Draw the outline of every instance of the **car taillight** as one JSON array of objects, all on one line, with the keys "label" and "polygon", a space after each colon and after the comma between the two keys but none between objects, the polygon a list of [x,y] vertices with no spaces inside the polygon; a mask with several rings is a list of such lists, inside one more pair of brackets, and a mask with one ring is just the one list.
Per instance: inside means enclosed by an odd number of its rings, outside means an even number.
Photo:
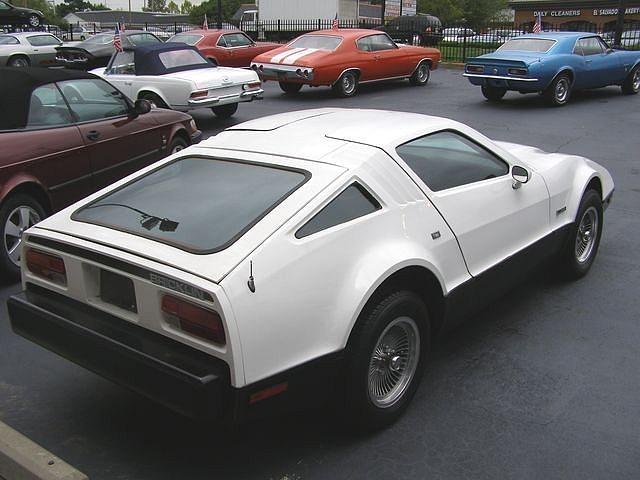
[{"label": "car taillight", "polygon": [[66,270],[64,262],[61,257],[32,249],[28,249],[26,253],[26,265],[28,270],[34,274],[56,283],[63,285],[67,284]]},{"label": "car taillight", "polygon": [[528,72],[527,69],[523,68],[510,68],[509,67],[508,72],[510,75],[521,75],[519,76],[527,75]]},{"label": "car taillight", "polygon": [[476,65],[469,65],[466,67],[466,71],[470,73],[484,73],[484,66]]},{"label": "car taillight", "polygon": [[193,98],[200,98],[207,97],[208,95],[208,90],[203,90],[205,91],[195,91],[191,93],[190,97]]},{"label": "car taillight", "polygon": [[221,318],[217,312],[199,306],[171,295],[164,295],[162,299],[162,311],[178,319],[181,329],[186,332],[207,340],[220,344],[226,344],[226,338]]},{"label": "car taillight", "polygon": [[243,90],[245,91],[255,89],[260,87],[262,83],[258,82],[251,82],[253,83],[245,84],[243,86]]}]

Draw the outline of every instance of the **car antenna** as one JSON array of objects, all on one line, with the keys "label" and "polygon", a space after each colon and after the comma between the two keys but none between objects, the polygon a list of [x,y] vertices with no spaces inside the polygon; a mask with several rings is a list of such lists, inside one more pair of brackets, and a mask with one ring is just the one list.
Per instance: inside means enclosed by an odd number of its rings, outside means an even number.
[{"label": "car antenna", "polygon": [[253,275],[253,263],[254,262],[250,261],[250,275],[247,283],[249,290],[253,293],[255,293],[256,288],[255,287],[255,283]]}]

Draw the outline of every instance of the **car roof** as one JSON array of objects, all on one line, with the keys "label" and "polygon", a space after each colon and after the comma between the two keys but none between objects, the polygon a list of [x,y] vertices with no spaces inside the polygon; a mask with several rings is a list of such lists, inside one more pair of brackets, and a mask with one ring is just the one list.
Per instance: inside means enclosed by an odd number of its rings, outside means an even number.
[{"label": "car roof", "polygon": [[31,32],[27,32],[5,33],[0,33],[0,36],[13,36],[19,38],[24,38],[29,36],[38,35],[45,35],[43,34],[50,35],[55,36],[55,35],[49,32],[43,31],[29,31]]},{"label": "car roof", "polygon": [[341,37],[345,39],[355,39],[359,38],[363,36],[374,34],[380,34],[384,35],[385,33],[381,31],[377,30],[369,29],[344,29],[341,28],[337,29],[328,29],[315,31],[304,34],[305,35],[317,35],[336,36]]},{"label": "car roof", "polygon": [[186,34],[184,35],[192,34],[196,34],[206,36],[217,36],[228,33],[234,33],[243,32],[239,29],[206,29],[208,30],[200,29],[190,30],[181,32],[175,35]]},{"label": "car roof", "polygon": [[437,131],[449,129],[463,129],[462,124],[445,118],[412,113],[365,109],[322,108],[284,113],[261,118],[233,126],[199,144],[204,147],[221,148],[249,151],[254,151],[314,161],[323,161],[349,168],[353,167],[353,159],[331,154],[346,143],[357,143],[387,150],[392,149],[409,140]]},{"label": "car roof", "polygon": [[522,35],[517,38],[531,38],[540,39],[557,40],[570,39],[587,36],[598,36],[598,33],[586,32],[543,32],[538,34],[532,33]]}]

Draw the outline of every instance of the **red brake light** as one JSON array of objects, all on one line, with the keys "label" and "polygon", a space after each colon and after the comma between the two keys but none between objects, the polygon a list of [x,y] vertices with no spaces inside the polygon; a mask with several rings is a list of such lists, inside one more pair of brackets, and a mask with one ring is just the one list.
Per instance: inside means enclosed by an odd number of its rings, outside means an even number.
[{"label": "red brake light", "polygon": [[219,344],[226,344],[226,338],[221,318],[217,312],[204,308],[170,295],[164,295],[162,299],[162,311],[179,319],[181,329],[196,336],[212,341]]},{"label": "red brake light", "polygon": [[67,281],[65,264],[61,257],[32,249],[28,249],[26,253],[26,265],[29,271],[37,275],[59,284],[66,285]]},{"label": "red brake light", "polygon": [[193,98],[200,98],[207,97],[208,95],[208,91],[206,90],[202,91],[196,91],[191,93],[190,97]]}]

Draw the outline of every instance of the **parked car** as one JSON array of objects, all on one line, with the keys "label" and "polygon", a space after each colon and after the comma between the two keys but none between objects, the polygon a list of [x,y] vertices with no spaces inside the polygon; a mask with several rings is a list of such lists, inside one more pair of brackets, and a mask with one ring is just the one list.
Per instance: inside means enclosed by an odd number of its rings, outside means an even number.
[{"label": "parked car", "polygon": [[509,89],[525,93],[543,92],[552,106],[562,106],[568,102],[573,90],[604,87],[610,85],[620,85],[624,94],[636,94],[640,88],[640,52],[616,50],[610,48],[598,35],[576,32],[550,33],[525,35],[507,42],[492,53],[468,59],[465,68],[464,74],[473,85],[481,86],[483,95],[490,101],[499,101]]},{"label": "parked car", "polygon": [[415,46],[397,45],[387,34],[375,30],[357,29],[332,29],[313,32],[301,36],[284,46],[258,56],[252,61],[252,66],[264,80],[277,80],[284,93],[297,93],[303,85],[318,86],[331,86],[338,95],[347,97],[355,95],[361,83],[392,79],[408,78],[413,85],[423,86],[429,81],[431,69],[437,69],[440,58],[440,50]]},{"label": "parked car", "polygon": [[442,40],[446,42],[461,42],[465,40],[469,41],[470,38],[476,35],[476,32],[470,28],[456,27],[450,27],[442,30],[443,37]]},{"label": "parked car", "polygon": [[236,29],[232,30],[210,30],[196,30],[177,34],[170,38],[168,42],[179,42],[195,46],[211,62],[217,65],[232,67],[250,67],[252,60],[258,55],[280,47],[281,44],[265,42],[255,42],[243,32]]},{"label": "parked car", "polygon": [[19,7],[17,7],[4,0],[0,0],[0,25],[11,25],[15,26],[20,25],[25,25],[34,28],[40,27],[44,21],[44,16],[42,12],[34,9]]},{"label": "parked car", "polygon": [[90,30],[83,26],[76,25],[71,27],[71,31],[67,30],[63,32],[63,39],[66,41],[83,41],[97,33],[93,30]]},{"label": "parked car", "polygon": [[[83,70],[88,70],[100,67],[105,67],[116,50],[113,44],[114,32],[104,32],[86,39],[86,40],[72,46],[62,46],[57,48],[57,60],[68,68]],[[128,48],[139,45],[163,43],[163,42],[150,32],[130,30],[120,33],[122,46]]]},{"label": "parked car", "polygon": [[320,109],[285,113],[240,124],[131,176],[30,228],[25,234],[23,281],[26,291],[9,299],[8,310],[14,331],[60,355],[184,414],[223,421],[249,417],[279,406],[287,408],[340,398],[347,419],[366,428],[382,427],[396,419],[408,405],[422,377],[433,338],[498,297],[547,258],[554,258],[573,279],[585,275],[595,260],[604,224],[603,210],[609,203],[615,185],[605,168],[580,156],[546,153],[536,148],[492,141],[471,128],[448,119],[392,111]]},{"label": "parked car", "polygon": [[439,18],[433,15],[421,14],[415,15],[402,15],[391,20],[385,25],[376,29],[386,32],[397,43],[406,43],[414,45],[433,46],[437,45],[442,38],[442,24]]},{"label": "parked car", "polygon": [[58,65],[56,58],[56,47],[62,45],[62,41],[54,35],[44,32],[21,32],[23,33],[0,34],[0,66],[21,67],[35,66],[42,67],[47,67]]},{"label": "parked car", "polygon": [[149,104],[144,101],[133,103],[109,83],[89,73],[61,69],[25,68],[0,68],[0,149],[3,153],[0,157],[0,270],[2,274],[17,275],[20,263],[21,235],[24,230],[46,216],[142,167],[198,141],[201,135],[188,115],[166,110],[149,110]]},{"label": "parked car", "polygon": [[160,107],[183,111],[210,108],[217,117],[228,118],[236,112],[239,103],[262,98],[263,92],[258,74],[250,70],[214,66],[195,47],[185,44],[173,43],[153,44],[125,49],[114,55],[107,68],[93,70],[94,73],[108,80],[119,88],[131,99],[145,99]]},{"label": "parked car", "polygon": [[628,49],[640,49],[640,30],[634,30],[628,31],[622,33],[621,40],[621,47]]}]

